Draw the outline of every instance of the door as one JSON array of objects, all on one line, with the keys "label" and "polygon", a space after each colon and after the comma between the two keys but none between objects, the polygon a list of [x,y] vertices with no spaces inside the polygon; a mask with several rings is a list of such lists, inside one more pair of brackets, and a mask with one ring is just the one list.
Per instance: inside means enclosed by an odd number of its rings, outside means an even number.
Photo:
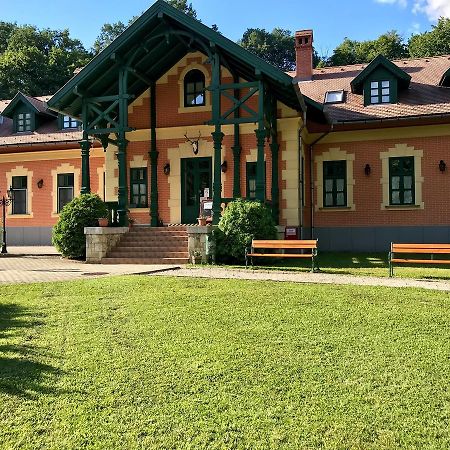
[{"label": "door", "polygon": [[200,211],[200,197],[203,197],[204,189],[209,188],[212,193],[212,158],[187,158],[181,160],[181,167],[182,211],[181,210],[182,223],[187,224],[197,223],[197,219]]}]

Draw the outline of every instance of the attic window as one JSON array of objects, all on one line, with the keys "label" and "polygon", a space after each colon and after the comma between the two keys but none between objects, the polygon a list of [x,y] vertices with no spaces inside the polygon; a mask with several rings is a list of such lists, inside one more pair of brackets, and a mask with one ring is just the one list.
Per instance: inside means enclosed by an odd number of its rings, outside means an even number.
[{"label": "attic window", "polygon": [[391,103],[390,88],[390,80],[384,80],[382,81],[372,81],[370,84],[370,104]]},{"label": "attic window", "polygon": [[62,128],[65,129],[73,129],[78,128],[80,124],[78,121],[67,115],[64,115],[63,117],[62,124]]},{"label": "attic window", "polygon": [[18,113],[16,117],[16,131],[19,132],[27,132],[32,131],[32,114],[30,113]]},{"label": "attic window", "polygon": [[344,102],[344,92],[345,91],[342,90],[338,91],[330,91],[326,92],[325,99],[325,104],[340,103]]}]

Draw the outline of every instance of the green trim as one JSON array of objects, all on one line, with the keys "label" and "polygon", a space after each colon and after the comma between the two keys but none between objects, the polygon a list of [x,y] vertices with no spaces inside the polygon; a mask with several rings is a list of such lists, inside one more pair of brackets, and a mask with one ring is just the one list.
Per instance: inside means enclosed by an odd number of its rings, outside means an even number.
[{"label": "green trim", "polygon": [[[415,205],[415,180],[414,157],[393,157],[389,158],[389,204],[393,206],[404,205]],[[407,192],[411,192],[411,202],[405,202],[405,195]],[[411,177],[409,188],[405,186],[405,177]],[[398,183],[394,188],[393,177],[399,177]],[[398,192],[398,202],[393,202],[393,195]]]},{"label": "green trim", "polygon": [[[36,128],[36,112],[29,110],[24,104],[21,108],[17,108],[14,117],[13,122],[14,132],[16,133],[33,132]],[[19,129],[20,125],[19,122],[22,121],[23,125],[22,124],[23,129]],[[27,126],[27,121],[29,121],[29,126]],[[29,114],[29,118],[25,117]]]},{"label": "green trim", "polygon": [[[323,208],[343,207],[347,206],[347,178],[346,174],[347,170],[347,160],[342,160],[338,161],[323,161]],[[344,203],[338,201],[338,195],[344,194]],[[332,198],[332,204],[327,204],[327,196],[331,194]],[[338,182],[342,182],[342,188],[339,189]],[[327,186],[328,182],[332,183],[331,189]]]},{"label": "green trim", "polygon": [[[364,83],[364,106],[375,105],[380,105],[393,103],[397,103],[398,97],[398,79],[389,72],[382,68],[375,69],[372,74]],[[389,81],[389,102],[382,102],[383,98],[382,91],[383,93],[382,82],[385,81]],[[379,94],[372,96],[372,83],[378,83],[377,89]],[[372,103],[372,97],[378,97],[378,103]]]},{"label": "green trim", "polygon": [[7,117],[13,119],[15,115],[17,106],[22,103],[30,112],[40,113],[40,110],[33,105],[25,95],[20,92],[18,92],[15,96],[9,103],[6,108],[2,112],[2,116]]},{"label": "green trim", "polygon": [[150,116],[151,138],[151,149],[149,154],[149,158],[151,166],[151,188],[150,203],[151,227],[157,227],[159,223],[159,218],[158,203],[159,199],[158,192],[158,172],[157,167],[159,154],[157,150],[157,137],[156,130],[157,126],[156,91],[156,83],[152,82],[150,86]]},{"label": "green trim", "polygon": [[411,76],[402,70],[384,56],[380,54],[370,62],[367,66],[358,76],[353,79],[351,83],[351,87],[352,93],[361,94],[363,93],[364,84],[367,79],[371,77],[373,72],[381,67],[383,68],[393,76],[397,79],[400,89],[408,88],[411,80]]},{"label": "green trim", "polygon": [[91,189],[90,188],[90,149],[91,145],[88,140],[84,140],[79,142],[81,149],[82,175],[81,194],[85,194],[90,193]]},{"label": "green trim", "polygon": [[446,87],[450,87],[450,67],[442,76],[442,77],[439,83],[439,86]]},{"label": "green trim", "polygon": [[[98,55],[48,101],[48,106],[56,111],[69,113],[77,118],[80,112],[80,103],[75,92],[76,88],[84,86],[90,89],[100,77],[104,80],[96,85],[94,95],[98,93],[108,94],[107,89],[112,86],[119,70],[118,63],[121,55],[125,63],[127,56],[132,56],[130,64],[133,67],[137,65],[141,73],[145,73],[152,79],[165,72],[184,55],[191,50],[200,50],[208,56],[214,46],[225,56],[228,63],[238,76],[250,80],[256,80],[259,73],[276,93],[278,99],[298,110],[302,109],[293,86],[293,78],[223,36],[169,5],[164,0],[158,0],[123,33]],[[154,58],[144,67],[141,62],[145,59],[145,52],[156,45],[151,38],[168,41],[161,49],[162,56],[181,44],[181,47],[163,64],[158,58]],[[132,86],[133,94],[139,95],[148,87],[136,76],[136,81]],[[175,40],[170,38],[174,30],[173,26],[179,30]],[[142,57],[136,57],[139,51],[143,53]]]}]

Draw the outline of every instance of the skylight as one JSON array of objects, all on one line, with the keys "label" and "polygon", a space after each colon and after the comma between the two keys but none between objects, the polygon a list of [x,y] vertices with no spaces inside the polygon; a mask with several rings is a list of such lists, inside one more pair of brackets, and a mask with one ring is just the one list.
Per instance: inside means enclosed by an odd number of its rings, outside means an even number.
[{"label": "skylight", "polygon": [[342,103],[344,100],[344,93],[343,89],[338,91],[330,91],[326,92],[325,99],[325,104],[338,103]]}]

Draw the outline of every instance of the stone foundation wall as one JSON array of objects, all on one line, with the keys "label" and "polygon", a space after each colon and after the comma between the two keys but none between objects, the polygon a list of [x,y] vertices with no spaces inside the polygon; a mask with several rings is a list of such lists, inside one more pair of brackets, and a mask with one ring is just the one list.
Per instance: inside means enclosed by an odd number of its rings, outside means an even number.
[{"label": "stone foundation wall", "polygon": [[214,261],[214,249],[212,243],[212,232],[215,227],[211,226],[187,226],[188,238],[188,246],[189,256],[192,263],[194,257],[198,254],[201,258],[201,263],[206,264]]},{"label": "stone foundation wall", "polygon": [[86,263],[100,263],[102,259],[111,249],[117,245],[123,235],[129,231],[129,229],[125,227],[87,227],[83,230],[86,236]]}]

